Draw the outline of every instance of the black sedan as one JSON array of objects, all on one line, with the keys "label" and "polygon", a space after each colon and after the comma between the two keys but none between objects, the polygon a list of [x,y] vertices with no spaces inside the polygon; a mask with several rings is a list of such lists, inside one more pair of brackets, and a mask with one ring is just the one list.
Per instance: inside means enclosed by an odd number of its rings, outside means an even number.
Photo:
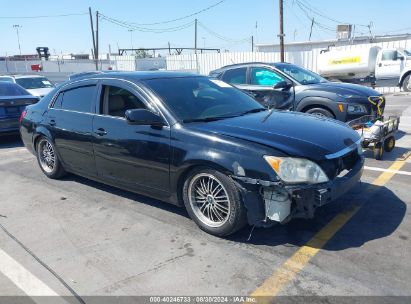
[{"label": "black sedan", "polygon": [[26,147],[36,155],[41,169],[49,178],[59,178],[70,172],[111,185],[185,207],[193,220],[205,231],[220,236],[232,234],[247,223],[258,226],[268,226],[276,222],[284,223],[295,217],[313,218],[315,208],[330,202],[356,184],[361,176],[364,162],[358,134],[343,124],[330,119],[299,113],[268,110],[248,95],[222,81],[190,74],[161,72],[133,72],[90,75],[65,84],[33,106],[29,106],[21,123],[21,136]]},{"label": "black sedan", "polygon": [[38,102],[39,98],[32,95],[22,87],[14,83],[8,82],[0,82],[0,134],[19,132],[19,119],[26,106]]},{"label": "black sedan", "polygon": [[313,72],[293,64],[285,63],[246,63],[226,66],[211,72],[210,76],[222,80],[235,86],[249,94],[266,107],[284,110],[293,110],[336,119],[342,121],[349,121],[365,115],[382,115],[385,107],[385,99],[383,95],[373,89],[359,85],[337,82],[330,82]]}]

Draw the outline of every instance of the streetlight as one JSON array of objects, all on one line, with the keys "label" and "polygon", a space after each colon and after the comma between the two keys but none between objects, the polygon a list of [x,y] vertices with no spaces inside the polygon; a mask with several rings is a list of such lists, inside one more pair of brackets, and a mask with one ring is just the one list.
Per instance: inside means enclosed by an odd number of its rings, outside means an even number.
[{"label": "streetlight", "polygon": [[19,35],[19,28],[20,28],[23,26],[16,24],[12,26],[14,27],[13,28],[17,29],[16,30],[18,42],[18,46],[20,55],[21,57],[21,49]]},{"label": "streetlight", "polygon": [[132,29],[128,29],[128,32],[130,32],[131,40],[131,49],[135,48],[133,46],[133,34],[134,30]]}]

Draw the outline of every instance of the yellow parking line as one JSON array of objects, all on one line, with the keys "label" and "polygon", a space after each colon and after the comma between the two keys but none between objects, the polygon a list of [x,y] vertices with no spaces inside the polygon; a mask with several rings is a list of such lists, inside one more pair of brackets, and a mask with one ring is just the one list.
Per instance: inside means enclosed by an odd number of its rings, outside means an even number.
[{"label": "yellow parking line", "polygon": [[[298,274],[320,250],[357,212],[361,207],[360,205],[356,205],[352,209],[337,215],[311,239],[307,243],[299,249],[278,269],[251,294],[251,296],[256,297],[262,296],[267,298],[263,298],[259,303],[263,303],[264,299],[268,302],[271,302],[271,297],[274,297],[280,293]],[[382,186],[386,184],[405,163],[404,161],[395,161],[390,167],[388,172],[384,172],[372,182],[372,185],[377,186]],[[369,187],[366,191],[372,191]]]}]

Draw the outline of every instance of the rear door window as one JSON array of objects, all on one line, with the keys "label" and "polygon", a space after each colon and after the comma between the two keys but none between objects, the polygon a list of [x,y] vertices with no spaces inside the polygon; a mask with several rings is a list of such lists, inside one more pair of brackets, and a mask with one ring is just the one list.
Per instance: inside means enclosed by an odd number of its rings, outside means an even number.
[{"label": "rear door window", "polygon": [[247,68],[245,67],[243,68],[238,68],[227,70],[224,74],[222,78],[222,80],[228,83],[235,84],[246,84],[246,76]]},{"label": "rear door window", "polygon": [[58,107],[57,101],[61,104],[61,109],[80,112],[89,113],[94,112],[93,107],[94,109],[94,101],[96,86],[92,85],[93,86],[87,86],[74,88],[63,92],[58,95],[55,106]]}]

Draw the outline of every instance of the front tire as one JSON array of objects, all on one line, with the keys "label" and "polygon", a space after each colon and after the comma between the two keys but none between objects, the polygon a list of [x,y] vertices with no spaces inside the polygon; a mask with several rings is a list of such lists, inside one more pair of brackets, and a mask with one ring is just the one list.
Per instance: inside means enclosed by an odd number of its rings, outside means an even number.
[{"label": "front tire", "polygon": [[241,200],[241,195],[233,180],[224,174],[212,169],[203,168],[194,170],[187,176],[183,189],[183,197],[185,206],[191,218],[200,228],[208,233],[218,236],[227,236],[234,233],[246,225],[246,211]]},{"label": "front tire", "polygon": [[335,118],[333,114],[328,110],[323,108],[313,108],[308,110],[307,109],[306,113],[314,115],[318,117],[324,117],[331,118]]},{"label": "front tire", "polygon": [[38,140],[37,147],[36,152],[37,150],[37,159],[40,167],[44,174],[49,178],[54,179],[58,179],[64,176],[66,173],[56,153],[55,147],[51,141],[47,137],[43,137]]}]

